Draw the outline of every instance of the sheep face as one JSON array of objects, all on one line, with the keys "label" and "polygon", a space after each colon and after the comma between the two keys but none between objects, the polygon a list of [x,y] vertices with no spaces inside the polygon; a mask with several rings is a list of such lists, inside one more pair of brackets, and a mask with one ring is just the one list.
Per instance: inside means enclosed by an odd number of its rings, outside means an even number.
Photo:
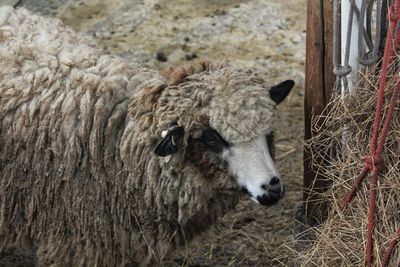
[{"label": "sheep face", "polygon": [[[206,177],[212,177],[214,168],[210,167],[210,159],[217,155],[220,163],[212,159],[213,164],[226,165],[226,169],[240,187],[251,196],[253,200],[262,205],[273,205],[284,195],[284,186],[280,175],[275,165],[271,155],[272,144],[271,140],[275,117],[275,106],[281,102],[287,96],[294,84],[291,80],[285,81],[273,87],[268,91],[257,83],[262,81],[258,78],[246,79],[240,74],[230,74],[239,76],[239,81],[234,82],[224,80],[217,82],[209,81],[210,87],[215,89],[209,94],[203,93],[201,87],[190,94],[195,103],[189,101],[185,93],[190,91],[185,89],[185,85],[194,85],[188,81],[181,87],[171,87],[171,95],[180,97],[175,99],[174,104],[181,103],[180,107],[188,105],[194,110],[200,105],[199,113],[188,110],[181,116],[187,118],[194,114],[190,119],[190,125],[180,118],[176,119],[175,125],[162,132],[162,139],[153,151],[160,156],[169,156],[180,151],[185,151],[186,159],[196,165],[198,170],[204,173]],[[205,78],[196,76],[191,78],[198,81]],[[170,102],[165,101],[163,108],[168,107]],[[201,107],[207,103],[207,108]]]},{"label": "sheep face", "polygon": [[[243,190],[256,202],[263,205],[270,205],[275,204],[278,200],[284,196],[285,189],[280,175],[273,161],[273,135],[272,132],[263,134],[248,141],[238,143],[223,149],[222,153],[222,157],[228,164],[230,170]],[[274,86],[270,90],[270,98],[277,104],[281,103],[289,93],[294,84],[293,81],[288,80]]]}]

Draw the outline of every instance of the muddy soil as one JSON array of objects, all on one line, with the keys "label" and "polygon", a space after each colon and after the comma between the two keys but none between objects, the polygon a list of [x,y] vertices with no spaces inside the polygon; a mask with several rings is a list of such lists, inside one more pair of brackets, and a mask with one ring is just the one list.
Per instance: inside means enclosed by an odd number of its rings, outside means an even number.
[{"label": "muddy soil", "polygon": [[122,56],[129,60],[154,69],[163,69],[170,66],[179,66],[198,59],[208,59],[216,61],[226,60],[239,67],[250,67],[259,72],[271,85],[285,79],[294,79],[297,84],[290,96],[279,108],[280,118],[276,132],[277,164],[286,184],[286,196],[278,205],[271,207],[260,206],[244,198],[235,210],[226,215],[220,223],[192,242],[184,249],[158,265],[161,266],[291,266],[295,263],[292,243],[293,211],[294,207],[301,199],[302,176],[303,104],[305,45],[305,0],[283,0],[279,1],[267,0],[151,0],[21,0],[19,5],[46,16],[57,17],[76,30],[87,33],[93,37],[104,52]]}]

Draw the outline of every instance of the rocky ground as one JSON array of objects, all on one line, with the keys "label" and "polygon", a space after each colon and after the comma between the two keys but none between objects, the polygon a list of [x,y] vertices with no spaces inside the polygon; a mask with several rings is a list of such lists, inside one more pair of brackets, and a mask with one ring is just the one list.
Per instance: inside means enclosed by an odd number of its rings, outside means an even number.
[{"label": "rocky ground", "polygon": [[257,205],[244,198],[236,209],[224,217],[221,223],[178,252],[159,266],[294,266],[294,253],[292,247],[293,208],[301,199],[302,175],[303,101],[305,46],[305,0],[244,0],[149,0],[145,1],[135,0],[9,0],[45,16],[57,17],[75,29],[93,36],[105,53],[115,54],[148,67],[158,69],[186,64],[197,59],[226,60],[240,67],[250,67],[256,70],[272,84],[285,79],[294,79],[297,85],[288,100],[279,107],[280,119],[276,136],[277,163],[286,184],[286,197],[278,205],[268,208]]}]

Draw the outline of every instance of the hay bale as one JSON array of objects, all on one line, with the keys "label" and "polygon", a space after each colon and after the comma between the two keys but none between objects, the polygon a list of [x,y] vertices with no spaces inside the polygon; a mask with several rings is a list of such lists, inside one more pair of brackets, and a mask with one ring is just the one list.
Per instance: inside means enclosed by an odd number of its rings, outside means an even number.
[{"label": "hay bale", "polygon": [[[364,266],[367,234],[370,176],[364,181],[356,197],[344,211],[340,211],[340,206],[351,187],[355,178],[360,172],[363,166],[363,158],[369,154],[369,145],[372,133],[372,125],[374,120],[379,69],[375,68],[361,74],[354,94],[343,99],[336,95],[328,107],[327,115],[316,119],[326,119],[325,128],[317,131],[322,133],[313,139],[308,144],[316,154],[315,157],[322,157],[328,160],[321,166],[317,166],[320,172],[326,176],[332,183],[332,188],[320,198],[329,200],[331,208],[328,219],[317,229],[317,239],[314,245],[308,250],[299,255],[300,266]],[[384,166],[380,173],[377,192],[374,236],[374,266],[380,265],[384,253],[391,238],[400,224],[400,170],[399,166],[400,142],[400,109],[397,105],[382,157],[384,161]],[[392,69],[389,77],[384,110],[388,109],[389,100],[398,70]],[[400,263],[400,249],[396,248],[392,255],[390,266]],[[331,157],[333,151],[340,151],[335,157]],[[398,61],[391,66],[398,66]]]}]

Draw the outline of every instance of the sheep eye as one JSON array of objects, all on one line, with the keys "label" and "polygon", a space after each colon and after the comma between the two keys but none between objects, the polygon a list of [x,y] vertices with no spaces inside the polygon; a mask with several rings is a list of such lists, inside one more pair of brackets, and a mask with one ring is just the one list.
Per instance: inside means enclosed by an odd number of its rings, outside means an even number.
[{"label": "sheep eye", "polygon": [[205,143],[206,141],[207,145],[212,146],[214,146],[218,144],[217,140],[206,140]]},{"label": "sheep eye", "polygon": [[203,131],[202,140],[203,142],[208,148],[210,150],[217,153],[221,152],[224,146],[228,146],[228,143],[214,130],[210,129]]},{"label": "sheep eye", "polygon": [[213,146],[218,144],[219,139],[215,132],[211,131],[204,131],[203,134],[202,138],[205,144]]}]

